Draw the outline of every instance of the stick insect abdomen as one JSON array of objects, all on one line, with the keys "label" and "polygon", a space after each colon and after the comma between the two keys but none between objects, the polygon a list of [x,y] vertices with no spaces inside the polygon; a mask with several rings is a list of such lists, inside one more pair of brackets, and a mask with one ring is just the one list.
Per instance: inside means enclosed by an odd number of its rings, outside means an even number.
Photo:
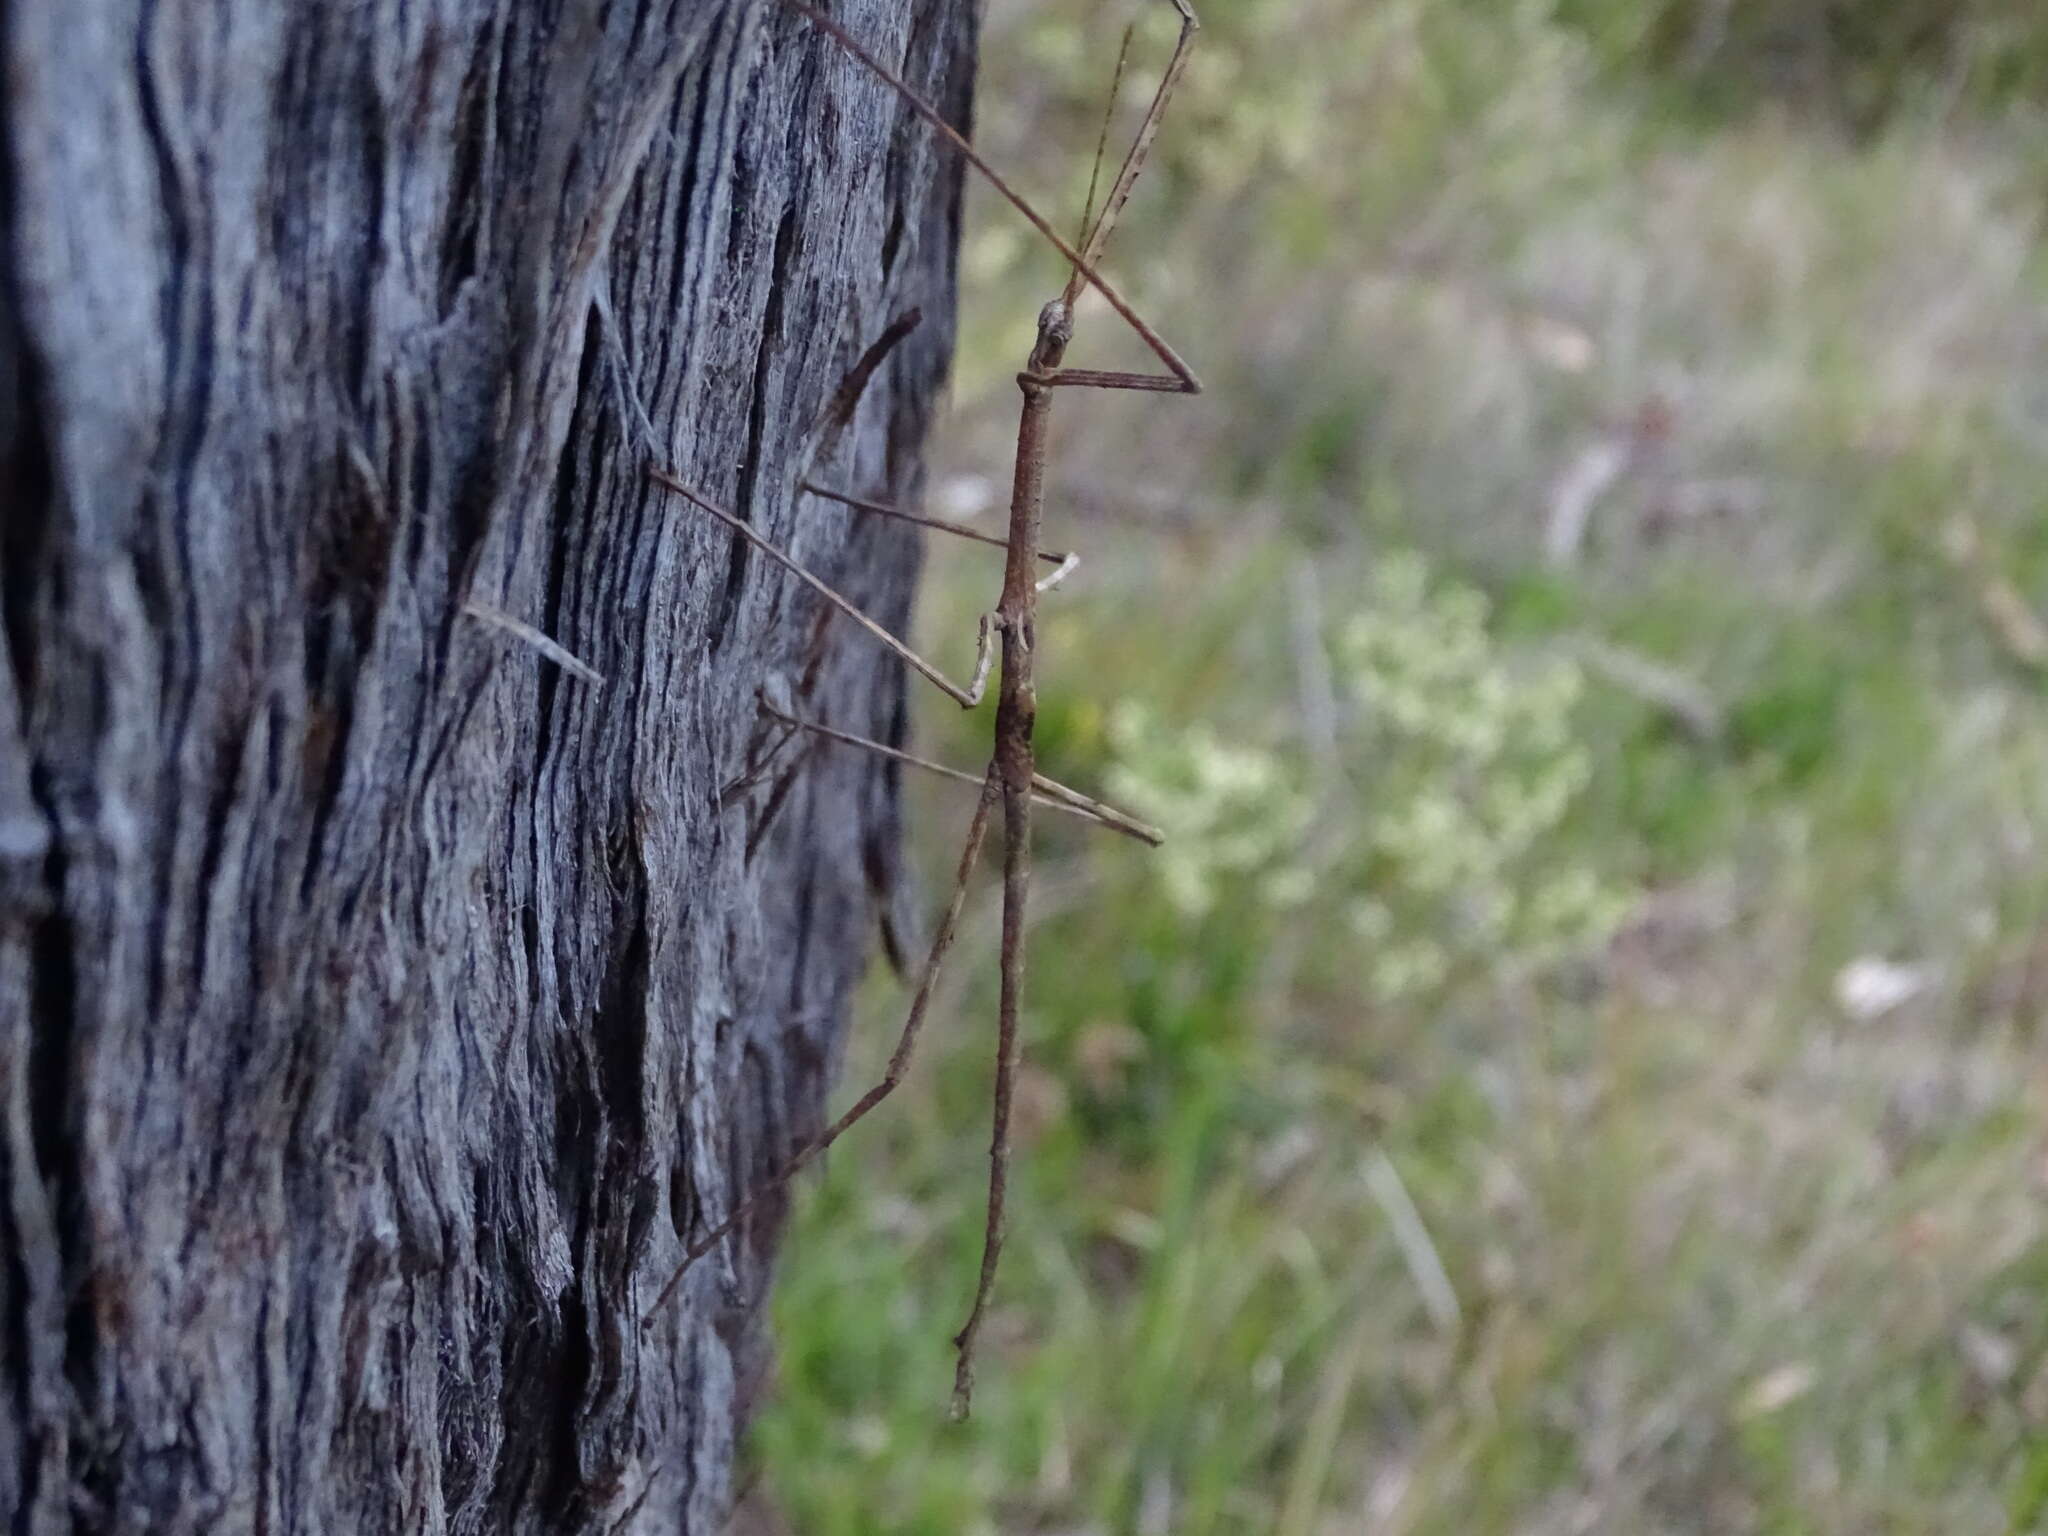
[{"label": "stick insect abdomen", "polygon": [[1022,396],[1004,585],[998,609],[1002,638],[1002,675],[995,732],[995,763],[1003,794],[1005,843],[998,1051],[991,1140],[988,1215],[980,1278],[970,1315],[958,1335],[954,1413],[964,1417],[971,1397],[974,1343],[986,1309],[1003,1242],[1011,1109],[1020,1050],[1025,923],[1030,867],[1032,787],[1034,778],[1036,569],[1054,376],[1072,334],[1071,307],[1058,298],[1041,310],[1036,344],[1018,381]]},{"label": "stick insect abdomen", "polygon": [[1003,587],[997,612],[1002,632],[1002,677],[995,737],[997,767],[1008,797],[1017,799],[1021,821],[1008,840],[1017,842],[1016,830],[1027,830],[1034,763],[1032,745],[1035,710],[1035,618],[1038,593],[1037,572],[1052,382],[1072,333],[1071,306],[1055,298],[1040,313],[1037,339],[1024,371],[1017,376],[1022,399]]}]

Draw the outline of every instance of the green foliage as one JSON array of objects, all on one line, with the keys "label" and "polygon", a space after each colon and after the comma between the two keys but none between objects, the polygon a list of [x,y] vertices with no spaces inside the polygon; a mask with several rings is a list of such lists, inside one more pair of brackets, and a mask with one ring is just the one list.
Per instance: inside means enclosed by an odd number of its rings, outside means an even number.
[{"label": "green foliage", "polygon": [[1363,710],[1359,768],[1369,767],[1368,806],[1361,811],[1365,857],[1352,874],[1350,909],[1360,937],[1379,954],[1374,981],[1384,996],[1404,995],[1432,986],[1455,969],[1481,965],[1499,977],[1604,945],[1630,901],[1578,858],[1559,833],[1591,776],[1592,760],[1574,727],[1585,680],[1575,663],[1555,658],[1520,664],[1489,636],[1483,595],[1458,585],[1432,588],[1426,565],[1416,556],[1394,556],[1376,564],[1365,605],[1344,627],[1340,648],[1347,680]]},{"label": "green foliage", "polygon": [[[1154,866],[1171,903],[1191,918],[1208,914],[1227,887],[1240,922],[1300,911],[1297,923],[1334,919],[1360,949],[1366,986],[1383,1000],[1434,995],[1464,976],[1507,979],[1603,945],[1629,904],[1626,897],[1571,854],[1560,830],[1591,776],[1591,758],[1572,728],[1584,678],[1569,660],[1519,658],[1505,651],[1488,632],[1485,598],[1471,587],[1434,582],[1422,557],[1404,552],[1375,561],[1359,609],[1340,625],[1334,648],[1346,722],[1336,757],[1319,768],[1308,760],[1299,732],[1267,745],[1226,742],[1201,723],[1170,732],[1149,710],[1127,701],[1112,718],[1110,792],[1168,833]],[[1320,804],[1303,787],[1319,774],[1329,782]]]},{"label": "green foliage", "polygon": [[2048,83],[2048,18],[2029,0],[1557,0],[1557,19],[1587,36],[1615,74],[1658,73],[1705,102],[1725,110],[1747,108],[1768,95],[1821,109],[1861,128],[1874,128],[1900,109],[1930,100],[1997,108],[2008,104],[2038,107]]},{"label": "green foliage", "polygon": [[1109,739],[1118,759],[1109,777],[1110,793],[1164,830],[1167,841],[1153,865],[1172,904],[1188,917],[1201,917],[1212,910],[1225,883],[1249,886],[1250,905],[1262,907],[1296,906],[1310,895],[1299,841],[1310,825],[1313,806],[1298,786],[1299,769],[1271,750],[1225,742],[1201,724],[1170,733],[1145,706],[1128,700],[1112,716]]}]

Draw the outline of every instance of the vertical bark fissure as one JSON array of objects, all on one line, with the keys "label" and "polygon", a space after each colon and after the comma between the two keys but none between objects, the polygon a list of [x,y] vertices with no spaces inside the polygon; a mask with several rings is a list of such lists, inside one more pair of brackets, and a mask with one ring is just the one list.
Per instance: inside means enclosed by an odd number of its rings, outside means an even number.
[{"label": "vertical bark fissure", "polygon": [[[755,510],[760,479],[763,440],[777,352],[783,340],[783,317],[797,218],[794,206],[785,209],[777,227],[769,269],[771,273],[766,307],[754,361],[743,456],[739,469],[734,497],[734,515],[751,520]],[[732,541],[727,577],[711,630],[711,649],[715,655],[723,649],[749,568],[750,545],[736,538]]]}]

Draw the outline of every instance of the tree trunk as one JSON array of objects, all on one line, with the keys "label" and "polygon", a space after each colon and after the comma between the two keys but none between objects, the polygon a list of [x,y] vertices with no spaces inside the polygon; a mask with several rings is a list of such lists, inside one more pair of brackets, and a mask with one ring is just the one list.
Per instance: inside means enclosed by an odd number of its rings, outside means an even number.
[{"label": "tree trunk", "polygon": [[[325,0],[0,0],[0,976],[0,1511],[10,1531],[719,1530],[780,1211],[766,1211],[649,1315],[682,1250],[817,1124],[846,1006],[894,877],[897,785],[888,764],[842,749],[786,752],[758,789],[721,801],[759,741],[755,689],[784,686],[808,714],[883,740],[905,731],[901,671],[788,578],[644,475],[658,461],[751,521],[888,624],[905,622],[919,555],[903,529],[791,494],[816,416],[856,356],[908,304],[926,319],[880,371],[820,476],[914,500],[924,430],[950,354],[958,169],[896,99],[773,1]],[[836,12],[962,122],[972,84],[970,0],[841,0]],[[604,675],[593,685],[469,602],[531,626]]]}]

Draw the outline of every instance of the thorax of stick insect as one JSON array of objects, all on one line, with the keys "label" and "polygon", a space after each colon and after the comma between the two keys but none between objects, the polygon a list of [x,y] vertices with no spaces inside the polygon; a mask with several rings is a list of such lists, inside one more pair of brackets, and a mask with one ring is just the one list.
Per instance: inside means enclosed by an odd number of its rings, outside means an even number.
[{"label": "thorax of stick insect", "polygon": [[1049,420],[1053,395],[1052,375],[1060,366],[1072,334],[1072,308],[1064,299],[1053,299],[1041,309],[1036,340],[1024,370],[1017,376],[1022,399],[1003,589],[998,609],[1002,632],[1002,678],[996,736],[998,766],[1006,786],[1022,793],[1028,790],[1034,766],[1030,742],[1035,714],[1035,620],[1038,594],[1037,567]]}]

